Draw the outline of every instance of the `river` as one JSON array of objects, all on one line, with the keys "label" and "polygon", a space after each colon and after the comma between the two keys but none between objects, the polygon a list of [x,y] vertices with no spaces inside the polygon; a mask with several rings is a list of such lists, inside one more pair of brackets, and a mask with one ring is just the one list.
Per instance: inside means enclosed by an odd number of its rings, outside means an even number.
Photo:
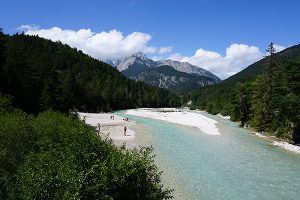
[{"label": "river", "polygon": [[283,199],[300,200],[300,155],[286,151],[280,148],[272,146],[266,141],[254,135],[248,130],[241,128],[235,123],[217,116],[207,114],[203,114],[217,121],[217,126],[222,134],[218,136],[208,135],[203,133],[198,129],[175,124],[163,121],[124,114],[123,110],[118,114],[136,121],[138,125],[136,127],[137,137],[136,139],[140,145],[145,146],[153,145],[155,149],[154,152],[157,155],[156,160],[159,169],[163,171],[162,178],[164,185],[174,189],[174,199],[184,200],[185,199],[220,200],[224,199],[228,200],[239,199],[243,200],[258,199],[262,200],[279,199]]}]

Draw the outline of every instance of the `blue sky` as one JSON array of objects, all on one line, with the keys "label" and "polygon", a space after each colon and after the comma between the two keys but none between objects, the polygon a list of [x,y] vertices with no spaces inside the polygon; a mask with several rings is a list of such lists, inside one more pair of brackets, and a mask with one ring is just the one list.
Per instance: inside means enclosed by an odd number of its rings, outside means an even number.
[{"label": "blue sky", "polygon": [[[79,29],[90,30],[90,33],[85,33],[91,38],[99,33],[108,33],[111,42],[116,37],[121,37],[120,41],[113,45],[125,45],[121,50],[116,47],[104,42],[109,51],[115,48],[115,51],[103,57],[105,49],[91,49],[103,44],[103,37],[97,40],[94,38],[95,43],[87,47],[77,42],[83,38],[72,41],[68,38],[63,42],[84,50],[87,53],[100,59],[110,58],[115,59],[119,56],[126,56],[135,51],[143,51],[151,58],[172,58],[173,60],[186,61],[212,71],[223,78],[235,73],[263,56],[268,44],[272,41],[278,45],[278,50],[300,43],[299,9],[300,1],[294,0],[251,0],[186,0],[182,1],[170,0],[109,0],[105,1],[97,0],[74,1],[60,0],[44,1],[30,0],[22,1],[10,0],[1,2],[0,25],[6,33],[14,34],[21,25],[29,25],[22,29],[26,33],[36,34],[54,40],[62,40],[70,34],[63,34],[65,30],[73,31],[77,38]],[[237,57],[238,62],[228,61],[231,57],[236,58],[235,52],[244,52]],[[247,58],[244,62],[240,57],[246,58],[249,52],[252,59]],[[52,31],[52,27],[59,27],[60,31]],[[130,40],[123,42],[130,35]],[[59,33],[64,35],[58,36],[54,35]],[[112,29],[117,32],[111,33]],[[137,32],[142,34],[132,34]]]}]

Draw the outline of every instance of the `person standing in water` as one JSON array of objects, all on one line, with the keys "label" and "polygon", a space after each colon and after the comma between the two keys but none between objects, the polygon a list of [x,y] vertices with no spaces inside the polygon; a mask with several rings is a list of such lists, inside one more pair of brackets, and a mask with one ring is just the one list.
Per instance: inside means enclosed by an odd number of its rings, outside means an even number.
[{"label": "person standing in water", "polygon": [[124,128],[124,136],[126,136],[127,127],[125,125]]}]

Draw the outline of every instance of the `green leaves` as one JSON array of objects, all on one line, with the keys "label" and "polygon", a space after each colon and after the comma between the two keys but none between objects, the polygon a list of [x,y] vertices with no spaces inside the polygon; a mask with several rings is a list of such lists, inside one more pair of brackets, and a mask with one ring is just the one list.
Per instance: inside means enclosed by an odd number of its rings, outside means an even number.
[{"label": "green leaves", "polygon": [[103,140],[95,134],[93,128],[86,125],[80,121],[53,111],[49,110],[38,115],[36,119],[29,116],[22,112],[15,112],[4,114],[0,116],[0,122],[4,125],[0,127],[1,138],[0,145],[0,167],[1,177],[0,182],[1,190],[1,194],[4,199],[168,199],[171,195],[171,190],[163,188],[160,182],[160,173],[154,163],[154,158],[152,154],[153,147],[138,149],[128,150],[124,148],[118,148],[112,144],[110,140]]}]

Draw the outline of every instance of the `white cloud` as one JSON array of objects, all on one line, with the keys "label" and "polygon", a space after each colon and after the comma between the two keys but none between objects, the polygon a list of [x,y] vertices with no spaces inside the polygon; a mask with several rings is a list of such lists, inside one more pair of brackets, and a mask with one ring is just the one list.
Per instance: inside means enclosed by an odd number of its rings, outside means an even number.
[{"label": "white cloud", "polygon": [[183,56],[179,53],[173,53],[175,54],[171,54],[168,58],[168,59],[176,61],[179,61],[183,59],[185,57]]},{"label": "white cloud", "polygon": [[237,44],[235,43],[231,45],[226,49],[226,55],[224,56],[218,53],[213,51],[209,51],[202,49],[197,49],[194,56],[189,57],[185,57],[180,54],[172,54],[168,59],[184,62],[188,62],[199,67],[206,69],[220,77],[222,80],[242,70],[251,64],[263,58],[264,54],[260,51],[258,47],[245,45],[246,44]]},{"label": "white cloud", "polygon": [[166,46],[168,47],[161,47],[158,52],[158,53],[163,54],[172,52],[172,47],[170,46]]},{"label": "white cloud", "polygon": [[[42,29],[35,25],[23,25],[18,28],[29,35],[38,35],[45,38],[50,39],[53,41],[59,41],[81,50],[86,53],[95,58],[104,60],[108,59],[112,59],[112,60],[129,56],[134,53],[141,51],[149,54],[163,54],[172,52],[172,46],[163,46],[159,48],[147,45],[152,38],[150,34],[139,32],[135,32],[125,35],[121,32],[116,30],[104,31],[96,33],[88,29],[72,30],[55,27],[47,29]],[[258,47],[234,43],[227,48],[225,56],[213,51],[208,51],[200,48],[196,50],[195,54],[189,57],[178,53],[170,54],[169,59],[178,61],[187,62],[197,66],[201,67],[210,71],[218,76],[222,79],[224,79],[242,70],[251,64],[263,58],[264,54],[260,51]],[[273,44],[277,52],[287,48],[277,44]],[[160,59],[156,55],[153,59]]]},{"label": "white cloud", "polygon": [[279,52],[287,48],[287,47],[281,45],[275,44],[272,46],[275,48],[276,52]]},{"label": "white cloud", "polygon": [[[279,52],[287,48],[287,47],[281,45],[275,44],[273,44],[273,46],[275,50],[275,52]],[[269,56],[270,54],[271,53],[267,52],[266,51],[265,56]]]},{"label": "white cloud", "polygon": [[155,56],[151,58],[152,60],[156,61],[161,60],[161,58],[157,56]]},{"label": "white cloud", "polygon": [[119,31],[115,30],[111,30],[107,32],[103,31],[98,33],[93,32],[89,29],[72,30],[55,27],[47,29],[41,29],[37,26],[33,25],[23,25],[18,28],[25,31],[25,34],[32,35],[38,35],[41,37],[49,39],[53,41],[60,41],[71,46],[81,50],[86,53],[95,58],[104,60],[109,59],[116,59],[124,57],[129,56],[134,53],[141,51],[145,53],[150,53],[152,54],[157,52],[157,48],[146,45],[152,38],[152,36],[146,33],[138,32],[134,32],[128,35],[123,35],[123,33]]}]

